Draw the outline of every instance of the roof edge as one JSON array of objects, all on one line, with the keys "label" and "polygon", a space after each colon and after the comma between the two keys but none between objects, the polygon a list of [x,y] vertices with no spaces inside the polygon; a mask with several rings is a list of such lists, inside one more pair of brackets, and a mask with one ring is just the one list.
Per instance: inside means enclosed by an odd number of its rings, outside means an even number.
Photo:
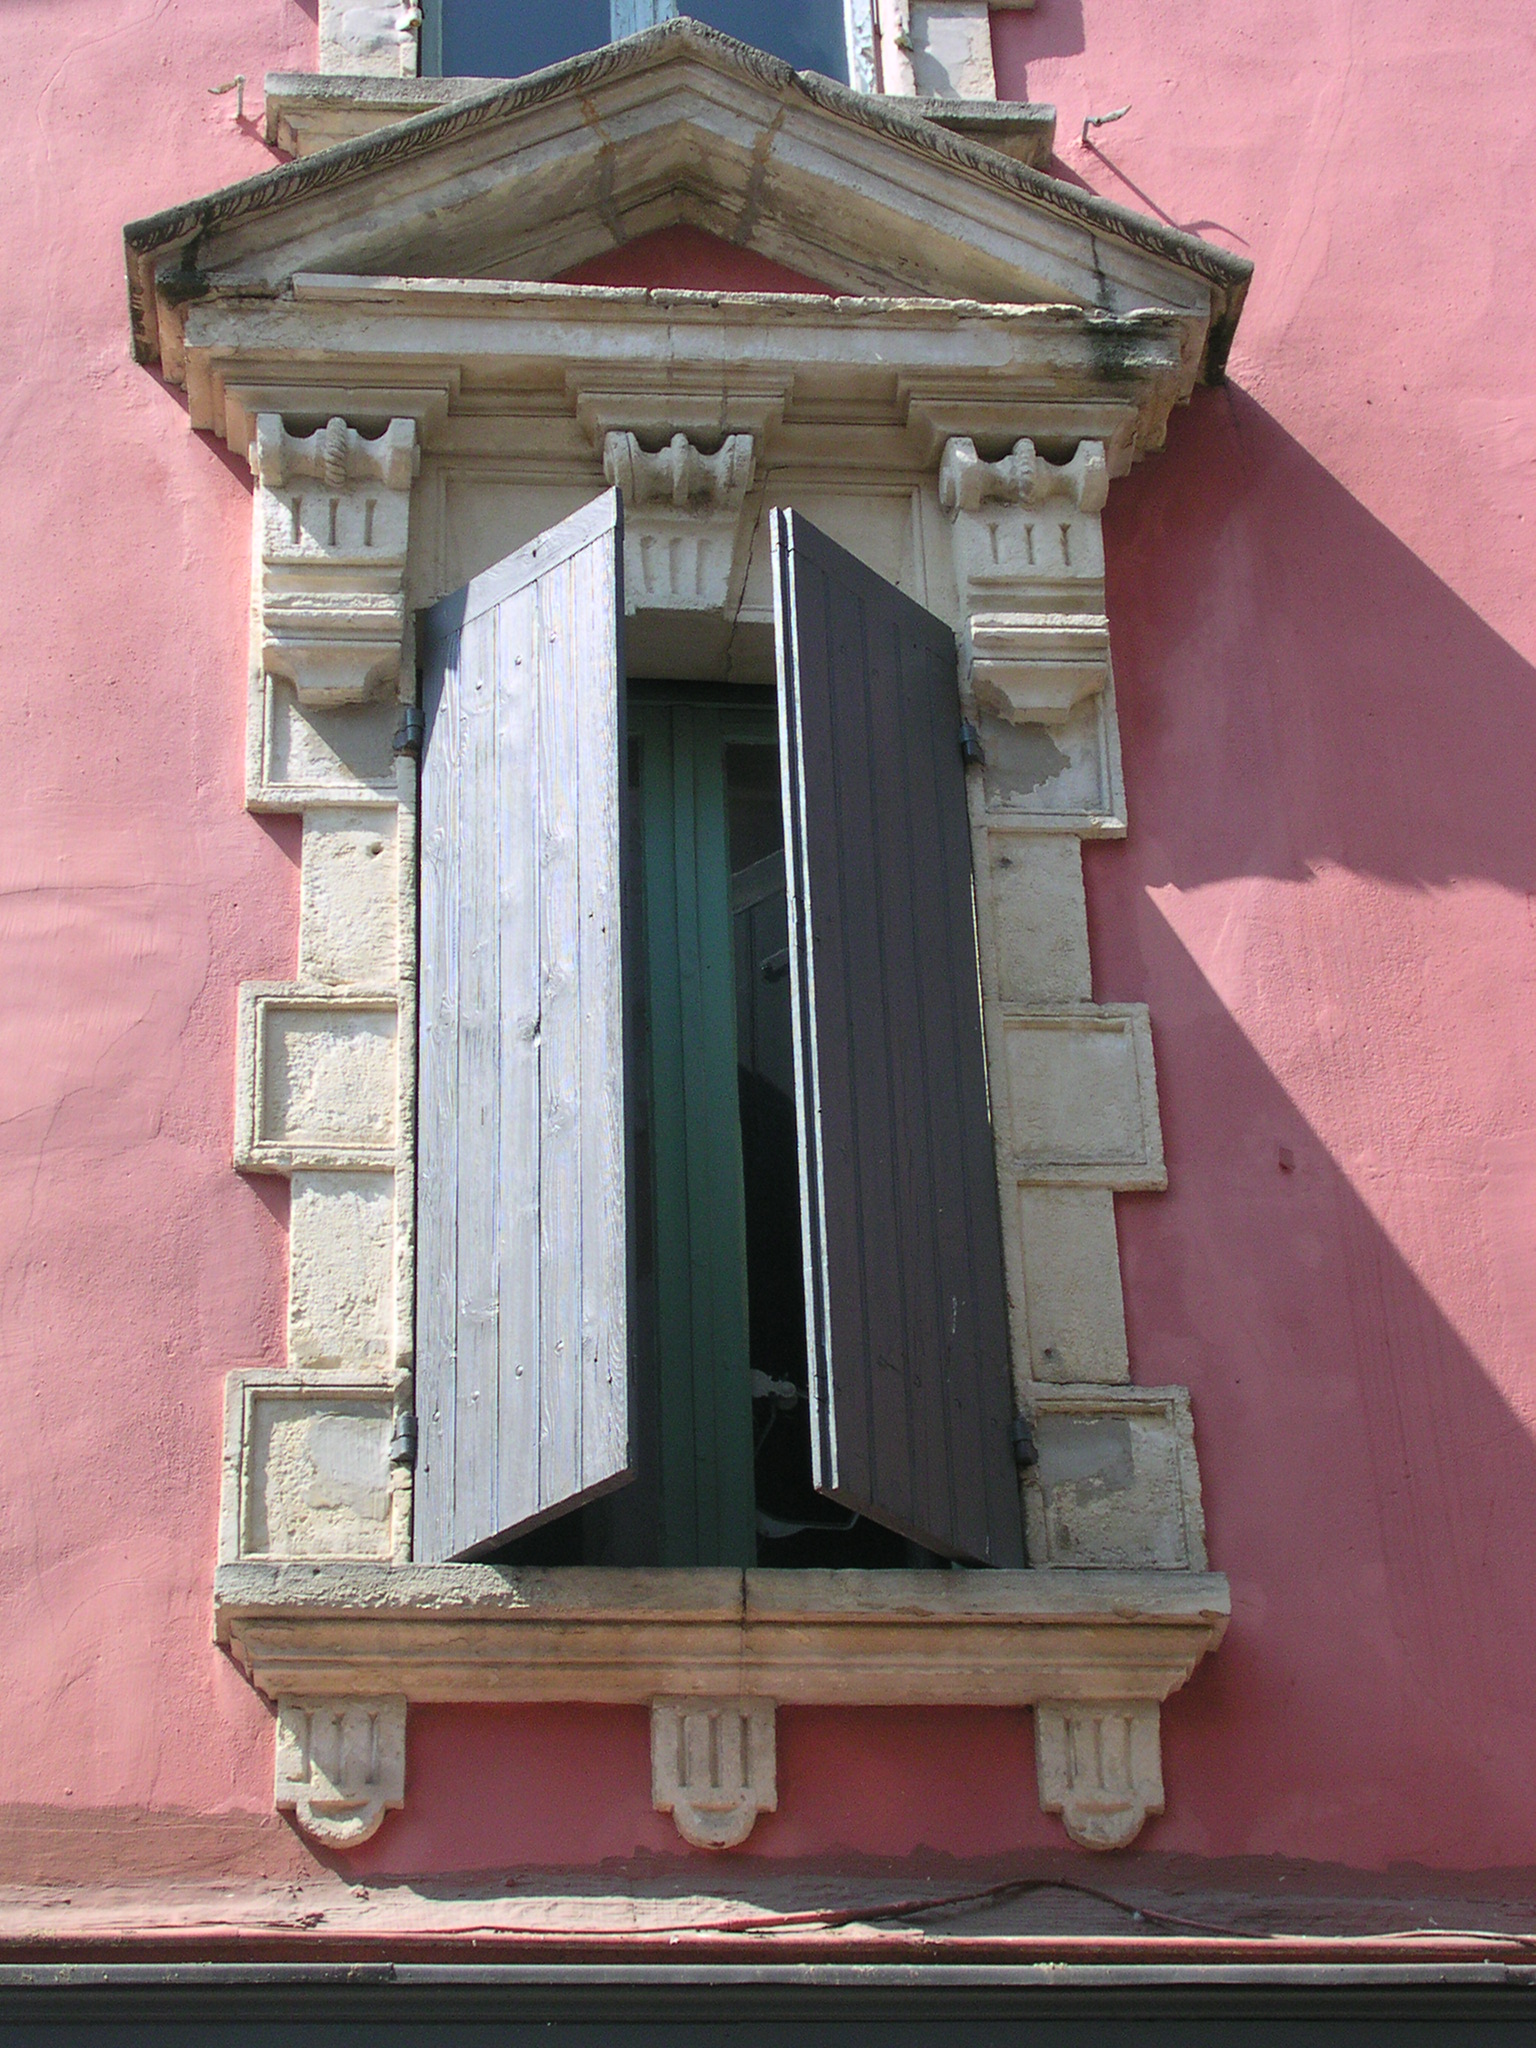
[{"label": "roof edge", "polygon": [[1203,278],[1213,289],[1213,309],[1202,371],[1208,382],[1220,381],[1253,266],[1249,260],[1056,179],[905,110],[899,102],[861,94],[816,73],[802,71],[681,15],[652,29],[510,82],[494,81],[483,91],[130,223],[123,229],[135,356],[153,363],[159,354],[153,298],[156,266],[162,255],[181,248],[190,293],[196,291],[195,243],[204,236],[318,191],[343,188],[380,168],[424,154],[438,143],[477,130],[563,93],[644,71],[678,45],[780,94],[822,109],[989,181],[1098,233],[1109,235]]}]

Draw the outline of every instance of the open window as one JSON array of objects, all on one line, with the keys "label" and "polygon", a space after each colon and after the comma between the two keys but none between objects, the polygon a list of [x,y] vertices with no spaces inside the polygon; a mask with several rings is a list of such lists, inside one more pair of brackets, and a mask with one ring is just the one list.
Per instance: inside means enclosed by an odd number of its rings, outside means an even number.
[{"label": "open window", "polygon": [[434,608],[425,621],[419,1170],[417,1557],[516,1555],[563,1561],[685,1564],[970,1562],[1022,1561],[1000,1226],[986,1088],[954,639],[948,629],[791,513],[775,514],[779,692],[689,689],[623,674],[620,501],[600,499]]},{"label": "open window", "polygon": [[790,7],[771,0],[622,0],[424,0],[421,69],[427,76],[512,78],[522,76],[683,14],[788,62],[798,70],[812,70],[846,83],[849,79],[843,0],[798,0]]}]

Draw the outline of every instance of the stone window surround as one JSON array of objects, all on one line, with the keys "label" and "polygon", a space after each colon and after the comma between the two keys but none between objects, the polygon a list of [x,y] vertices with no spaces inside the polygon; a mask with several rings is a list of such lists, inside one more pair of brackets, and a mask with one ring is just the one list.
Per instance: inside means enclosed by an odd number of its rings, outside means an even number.
[{"label": "stone window surround", "polygon": [[[540,305],[539,288],[313,280],[283,317],[210,306],[189,314],[187,367],[196,423],[219,423],[256,472],[249,802],[305,815],[299,973],[292,984],[250,986],[242,1000],[237,1164],[293,1180],[289,1367],[232,1377],[217,1612],[219,1637],[280,1709],[277,1797],[315,1837],[340,1847],[363,1839],[404,1796],[402,1721],[410,1698],[597,1698],[655,1702],[655,1795],[691,1841],[735,1841],[773,1798],[770,1700],[1034,1705],[1040,1797],[1085,1847],[1120,1846],[1162,1805],[1157,1708],[1225,1629],[1226,1581],[1207,1571],[1186,1394],[1129,1385],[1112,1193],[1164,1184],[1150,1034],[1140,1006],[1092,1004],[1079,840],[1124,831],[1097,522],[1110,479],[1161,433],[1170,373],[1108,396],[1052,349],[1061,308],[1040,319],[1032,400],[957,357],[955,314],[943,373],[907,373],[896,408],[904,425],[847,429],[832,497],[907,491],[921,598],[956,624],[972,710],[999,756],[1022,734],[1067,762],[1058,806],[996,800],[986,767],[971,774],[983,968],[1019,1397],[1042,1451],[1025,1491],[1034,1568],[1021,1574],[733,1574],[724,1601],[711,1573],[608,1574],[599,1600],[578,1574],[409,1565],[409,1468],[383,1462],[410,1400],[415,762],[388,749],[410,677],[397,622],[451,585],[443,508],[453,475],[481,490],[594,493],[668,449],[679,490],[633,492],[626,545],[699,563],[630,624],[664,640],[683,616],[764,631],[752,557],[767,491],[826,514],[828,478],[805,465],[825,422],[794,426],[793,371],[723,370],[706,339],[710,315],[671,303],[665,375],[640,300],[619,360],[572,333],[564,403],[463,407],[439,351],[379,375],[348,322],[419,314],[437,298],[470,322]],[[667,1615],[713,1599],[724,1649],[667,1660]],[[861,319],[911,337],[945,310],[863,304]],[[844,337],[839,375],[854,379],[853,301],[814,317]],[[689,1759],[730,1754],[737,1783],[689,1786]],[[603,1662],[564,1659],[576,1599]],[[716,460],[724,428],[751,441],[753,476]],[[473,1658],[441,1663],[445,1609]],[[764,322],[803,314],[760,303]]]}]

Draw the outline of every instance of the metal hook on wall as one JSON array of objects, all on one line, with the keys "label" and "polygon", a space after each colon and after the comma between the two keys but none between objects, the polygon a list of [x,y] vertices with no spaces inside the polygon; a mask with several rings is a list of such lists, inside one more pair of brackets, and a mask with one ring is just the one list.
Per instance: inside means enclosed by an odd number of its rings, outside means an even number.
[{"label": "metal hook on wall", "polygon": [[246,82],[246,74],[239,74],[232,80],[222,85],[207,89],[211,96],[222,96],[232,91],[236,92],[236,122],[244,120],[243,99]]},{"label": "metal hook on wall", "polygon": [[1113,123],[1127,115],[1131,110],[1131,103],[1102,115],[1085,117],[1082,125],[1081,138],[1081,145],[1085,147],[1092,146],[1089,141],[1089,129]]}]

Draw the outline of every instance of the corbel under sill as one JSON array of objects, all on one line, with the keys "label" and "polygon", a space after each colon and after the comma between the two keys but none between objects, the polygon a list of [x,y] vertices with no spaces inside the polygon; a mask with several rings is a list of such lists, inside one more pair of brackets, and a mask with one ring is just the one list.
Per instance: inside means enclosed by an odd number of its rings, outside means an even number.
[{"label": "corbel under sill", "polygon": [[713,1569],[500,1568],[483,1565],[393,1566],[360,1562],[244,1562],[220,1567],[215,1586],[216,1636],[267,1697],[393,1696],[415,1702],[572,1702],[642,1704],[664,1695],[764,1697],[785,1705],[1031,1705],[1037,1702],[1160,1701],[1183,1684],[1203,1655],[1219,1643],[1231,1612],[1228,1583],[1221,1574],[1149,1570],[789,1571]]}]

